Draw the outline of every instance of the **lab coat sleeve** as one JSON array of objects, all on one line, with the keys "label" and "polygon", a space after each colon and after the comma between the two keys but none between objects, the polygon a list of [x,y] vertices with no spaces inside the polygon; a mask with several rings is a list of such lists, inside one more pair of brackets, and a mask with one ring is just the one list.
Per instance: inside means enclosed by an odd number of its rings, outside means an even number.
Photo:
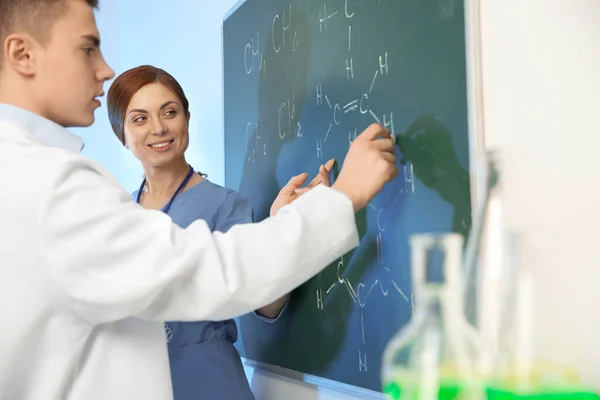
[{"label": "lab coat sleeve", "polygon": [[[220,207],[218,212],[215,230],[225,232],[230,228],[237,224],[250,223],[254,221],[253,214],[253,208],[250,200],[239,193],[235,192],[228,195]],[[264,316],[255,310],[254,313],[258,318],[268,323],[272,323],[276,322],[287,307],[289,300],[289,298],[284,304],[277,316],[272,318]]]},{"label": "lab coat sleeve", "polygon": [[347,197],[331,188],[317,187],[280,211],[278,215],[258,223],[232,226],[227,233],[211,232],[204,220],[195,221],[186,229],[179,228],[163,212],[144,209],[132,201],[128,193],[102,167],[80,156],[66,161],[51,183],[48,196],[44,201],[40,217],[44,245],[43,251],[52,277],[64,294],[64,299],[75,312],[92,323],[106,323],[133,316],[151,320],[224,320],[247,313],[273,301],[306,281],[335,259],[359,244],[352,205]]}]

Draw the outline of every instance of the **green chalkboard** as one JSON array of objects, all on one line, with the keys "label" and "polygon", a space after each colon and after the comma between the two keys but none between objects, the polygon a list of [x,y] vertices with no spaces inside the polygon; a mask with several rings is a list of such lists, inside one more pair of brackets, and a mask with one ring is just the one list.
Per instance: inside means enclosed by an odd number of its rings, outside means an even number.
[{"label": "green chalkboard", "polygon": [[459,232],[466,235],[471,225],[471,214],[464,2],[454,0],[246,0],[225,17],[223,27],[225,162],[226,186],[238,190],[252,201],[257,222],[267,217],[272,200],[290,177],[304,171],[314,174],[330,157],[342,162],[353,138],[372,122],[382,122],[397,134],[399,175],[356,217],[361,237],[361,245],[295,291],[284,312],[276,323],[267,323],[249,314],[238,319],[240,337],[236,345],[243,358],[290,371],[378,392],[381,355],[390,337],[410,320],[413,308],[410,273],[409,235],[422,232]]}]

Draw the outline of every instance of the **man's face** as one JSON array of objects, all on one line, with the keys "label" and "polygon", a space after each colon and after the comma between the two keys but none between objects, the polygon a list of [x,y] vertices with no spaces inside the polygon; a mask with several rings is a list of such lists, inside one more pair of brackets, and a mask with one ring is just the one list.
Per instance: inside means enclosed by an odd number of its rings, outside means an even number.
[{"label": "man's face", "polygon": [[51,36],[49,42],[39,50],[32,89],[40,112],[43,116],[63,126],[90,126],[94,121],[94,111],[101,105],[97,98],[104,94],[102,86],[104,82],[114,77],[114,73],[106,63],[99,48],[99,35],[92,8],[82,0],[68,0],[68,10],[56,20],[50,31]]}]

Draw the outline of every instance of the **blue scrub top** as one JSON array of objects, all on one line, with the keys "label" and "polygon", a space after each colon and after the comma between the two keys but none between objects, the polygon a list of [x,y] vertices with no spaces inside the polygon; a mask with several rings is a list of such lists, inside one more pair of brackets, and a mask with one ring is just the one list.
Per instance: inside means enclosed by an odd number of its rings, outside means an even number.
[{"label": "blue scrub top", "polygon": [[[174,400],[225,399],[248,400],[254,398],[247,381],[239,354],[233,345],[237,339],[237,327],[234,320],[216,322],[209,321],[191,322],[166,322],[166,334],[174,396]],[[168,212],[174,222],[184,228],[199,218],[205,220],[211,230],[225,232],[234,225],[253,222],[253,208],[249,200],[237,192],[217,185],[205,179],[205,180],[181,193],[174,200]],[[256,315],[264,320],[271,323],[275,320]],[[135,201],[137,195],[137,191],[132,194]]]}]

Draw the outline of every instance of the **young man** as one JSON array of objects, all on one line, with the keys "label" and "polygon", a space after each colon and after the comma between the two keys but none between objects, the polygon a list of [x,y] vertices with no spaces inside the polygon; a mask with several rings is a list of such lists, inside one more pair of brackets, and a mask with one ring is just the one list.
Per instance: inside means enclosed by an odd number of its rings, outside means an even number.
[{"label": "young man", "polygon": [[92,125],[103,83],[114,75],[99,51],[99,37],[93,13],[97,0],[0,0],[0,251],[0,317],[3,321],[0,336],[0,394],[6,399],[170,399],[172,395],[162,320],[223,320],[257,309],[302,284],[326,265],[358,244],[353,212],[367,204],[397,172],[393,144],[387,131],[377,124],[370,127],[353,142],[337,181],[331,189],[321,184],[299,198],[297,191],[307,175],[294,176],[273,204],[274,217],[260,223],[235,226],[226,234],[212,233],[201,219],[184,230],[178,227],[162,212],[142,209],[106,170],[96,163],[77,154],[83,143],[63,127]]}]

